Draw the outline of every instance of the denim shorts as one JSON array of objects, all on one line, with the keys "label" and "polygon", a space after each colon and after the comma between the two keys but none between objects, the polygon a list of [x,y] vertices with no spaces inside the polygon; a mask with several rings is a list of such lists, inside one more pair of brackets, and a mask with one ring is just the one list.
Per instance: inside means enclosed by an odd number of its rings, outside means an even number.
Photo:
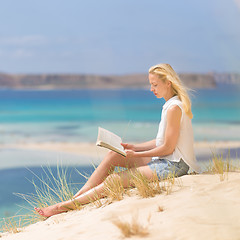
[{"label": "denim shorts", "polygon": [[157,172],[156,173],[160,181],[161,180],[165,179],[168,177],[173,175],[173,173],[175,177],[179,177],[187,174],[189,167],[181,158],[179,162],[176,162],[170,161],[166,159],[161,159],[153,158],[151,162],[148,163],[148,165],[153,172]]}]

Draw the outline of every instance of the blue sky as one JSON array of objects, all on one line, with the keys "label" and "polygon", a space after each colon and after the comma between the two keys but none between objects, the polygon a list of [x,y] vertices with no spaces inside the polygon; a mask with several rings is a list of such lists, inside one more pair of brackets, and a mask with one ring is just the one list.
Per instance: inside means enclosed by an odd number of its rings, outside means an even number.
[{"label": "blue sky", "polygon": [[70,0],[66,1],[48,0],[35,1],[29,0],[10,0],[1,2],[0,15],[0,72],[13,73],[77,73],[100,74],[116,74],[145,73],[151,65],[162,62],[170,63],[179,72],[240,72],[240,0],[123,0]]}]

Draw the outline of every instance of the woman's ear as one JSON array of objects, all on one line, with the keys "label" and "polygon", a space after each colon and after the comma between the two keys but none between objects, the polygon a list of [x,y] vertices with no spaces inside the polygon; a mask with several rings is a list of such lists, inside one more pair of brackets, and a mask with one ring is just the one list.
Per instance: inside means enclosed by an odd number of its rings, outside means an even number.
[{"label": "woman's ear", "polygon": [[169,76],[167,74],[166,76],[167,86],[170,87],[172,86],[172,82],[169,80]]},{"label": "woman's ear", "polygon": [[170,87],[172,86],[172,82],[170,80],[166,80],[169,82],[167,82],[167,86]]}]

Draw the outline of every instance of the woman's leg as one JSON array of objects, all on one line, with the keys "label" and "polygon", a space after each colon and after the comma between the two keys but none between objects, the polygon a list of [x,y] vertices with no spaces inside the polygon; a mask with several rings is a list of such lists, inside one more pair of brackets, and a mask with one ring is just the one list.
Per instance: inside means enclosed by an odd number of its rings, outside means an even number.
[{"label": "woman's leg", "polygon": [[[98,198],[100,198],[104,197],[104,182],[102,182],[102,183],[95,187],[89,190],[72,200],[70,200],[63,202],[44,208],[35,208],[36,211],[41,215],[45,217],[49,217],[53,215],[68,211],[76,208],[76,204],[75,201],[77,201],[79,205],[80,204],[85,204],[95,200]],[[129,171],[125,171],[118,173],[113,174],[106,179],[106,181],[113,180],[113,178],[121,178],[123,185],[126,189],[130,184],[131,175],[136,171],[140,172],[148,178],[150,179],[153,177],[153,173],[149,166],[147,164],[146,166],[142,166],[136,169],[137,168],[130,169]]]},{"label": "woman's leg", "polygon": [[110,151],[103,160],[90,177],[85,185],[75,194],[74,198],[75,198],[94,187],[98,185],[104,181],[106,177],[113,173],[115,167],[120,166],[118,167],[132,168],[136,168],[142,166],[147,165],[147,163],[151,161],[151,158],[133,158],[123,157],[123,156],[112,151]]}]

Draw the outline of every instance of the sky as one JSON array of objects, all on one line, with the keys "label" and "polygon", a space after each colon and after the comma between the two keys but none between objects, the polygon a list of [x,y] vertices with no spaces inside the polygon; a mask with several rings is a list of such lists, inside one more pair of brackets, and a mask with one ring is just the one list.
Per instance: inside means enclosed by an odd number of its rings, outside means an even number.
[{"label": "sky", "polygon": [[177,72],[193,72],[197,73],[220,72],[229,72],[240,73],[240,0],[122,0],[43,0],[39,1],[25,0],[2,0],[0,11],[0,72],[7,73],[67,73],[100,74],[104,75],[117,74],[146,73],[151,65],[164,62],[171,64]]}]

